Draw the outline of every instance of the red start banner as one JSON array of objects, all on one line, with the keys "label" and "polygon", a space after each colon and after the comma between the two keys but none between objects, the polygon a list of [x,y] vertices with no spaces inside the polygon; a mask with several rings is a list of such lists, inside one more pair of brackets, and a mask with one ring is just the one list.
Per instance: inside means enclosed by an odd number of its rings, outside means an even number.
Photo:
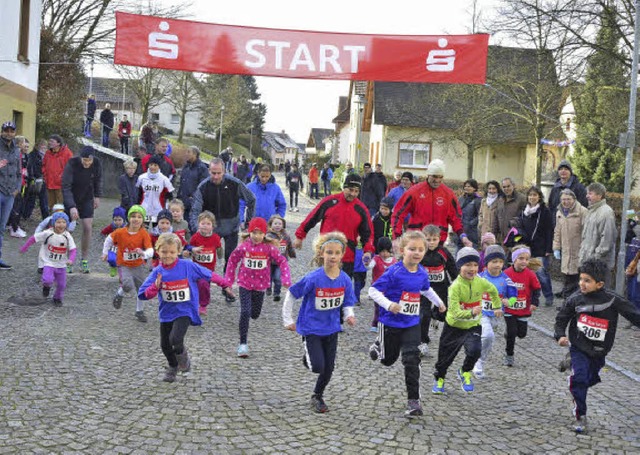
[{"label": "red start banner", "polygon": [[469,35],[414,36],[396,35],[372,35],[299,31],[223,25],[172,19],[116,12],[116,42],[114,63],[122,65],[148,67],[195,72],[252,75],[298,78],[411,82],[481,84],[485,83],[489,35],[485,34]]}]

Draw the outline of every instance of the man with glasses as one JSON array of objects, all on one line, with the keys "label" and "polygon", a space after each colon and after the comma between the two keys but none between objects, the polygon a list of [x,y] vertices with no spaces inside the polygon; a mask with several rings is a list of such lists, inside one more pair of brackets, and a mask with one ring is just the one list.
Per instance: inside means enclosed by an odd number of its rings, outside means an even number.
[{"label": "man with glasses", "polygon": [[515,184],[512,178],[507,177],[502,180],[502,188],[504,193],[504,197],[499,197],[495,203],[496,209],[492,231],[496,237],[496,243],[501,244],[511,228],[511,221],[515,218],[523,211],[527,204],[526,196],[516,191]]}]

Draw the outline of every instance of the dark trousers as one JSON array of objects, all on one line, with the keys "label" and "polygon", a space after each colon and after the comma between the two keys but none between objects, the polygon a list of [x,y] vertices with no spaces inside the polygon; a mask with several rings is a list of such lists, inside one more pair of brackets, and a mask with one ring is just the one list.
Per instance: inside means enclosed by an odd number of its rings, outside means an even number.
[{"label": "dark trousers", "polygon": [[514,356],[514,352],[516,337],[522,339],[526,337],[528,328],[528,322],[517,317],[513,316],[508,316],[506,314],[504,318],[506,326],[505,336],[506,344],[506,354],[510,356]]},{"label": "dark trousers", "polygon": [[382,364],[386,366],[392,366],[397,360],[402,353],[402,363],[404,367],[407,396],[409,400],[415,400],[420,398],[419,386],[420,372],[420,359],[418,347],[420,340],[420,328],[419,324],[411,327],[403,328],[388,327],[383,324],[379,323],[378,343],[380,344],[380,359]]},{"label": "dark trousers", "polygon": [[290,207],[293,208],[297,208],[298,204],[299,189],[297,188],[293,189],[290,185],[289,191],[290,195]]},{"label": "dark trousers", "polygon": [[579,288],[579,274],[564,274],[564,283],[563,288],[561,292],[562,294],[562,298],[566,298],[568,297]]},{"label": "dark trousers", "polygon": [[570,350],[571,358],[572,374],[569,378],[569,388],[574,400],[575,405],[574,412],[575,417],[578,418],[587,414],[587,406],[586,402],[588,389],[602,381],[598,373],[605,364],[605,357],[595,358],[590,357],[583,352],[571,346]]},{"label": "dark trousers", "polygon": [[249,290],[239,286],[240,304],[240,319],[239,324],[240,340],[240,344],[247,344],[247,341],[250,319],[256,319],[260,316],[263,304],[265,292],[261,291]]},{"label": "dark trousers", "polygon": [[360,303],[360,294],[366,283],[366,272],[353,272],[353,276],[354,292],[358,303]]},{"label": "dark trousers", "polygon": [[174,368],[178,366],[178,361],[175,354],[182,354],[184,351],[184,340],[187,330],[191,323],[190,317],[186,316],[182,316],[170,322],[160,322],[160,342],[163,353],[167,359],[169,366]]},{"label": "dark trousers", "polygon": [[420,318],[421,336],[420,341],[427,344],[430,343],[429,333],[431,321],[431,303],[426,297],[422,296],[420,298]]},{"label": "dark trousers", "polygon": [[325,197],[331,194],[331,184],[330,180],[322,180],[323,184],[324,194]]},{"label": "dark trousers", "polygon": [[38,199],[42,220],[49,216],[49,211],[46,185],[42,185],[41,191],[37,194],[29,192],[25,193],[25,202],[23,208],[22,217],[25,219],[29,219],[32,214],[36,204],[36,199]]},{"label": "dark trousers", "polygon": [[343,271],[351,278],[353,278],[354,274],[354,264],[353,262],[347,263],[348,262],[343,262],[342,265],[342,271]]},{"label": "dark trousers", "polygon": [[87,115],[84,127],[84,132],[85,136],[91,136],[91,126],[94,119],[93,117],[88,117]]},{"label": "dark trousers", "polygon": [[314,395],[322,396],[326,387],[331,379],[334,368],[337,349],[338,333],[325,336],[311,335],[303,336],[306,363],[309,369],[313,372],[319,374],[314,390]]},{"label": "dark trousers", "polygon": [[461,329],[453,327],[445,322],[440,339],[438,354],[438,359],[435,367],[434,378],[445,378],[448,369],[463,346],[465,351],[465,357],[461,370],[465,372],[471,371],[481,355],[481,334],[482,330],[480,325],[467,329]]},{"label": "dark trousers", "polygon": [[104,147],[108,147],[109,145],[109,137],[111,130],[111,128],[108,128],[103,126],[102,133],[102,144]]},{"label": "dark trousers", "polygon": [[281,271],[280,267],[276,264],[271,264],[271,284],[273,287],[273,295],[278,297],[281,293],[282,284],[281,277]]},{"label": "dark trousers", "polygon": [[318,187],[318,183],[309,183],[309,196],[312,198],[318,199],[319,197]]},{"label": "dark trousers", "polygon": [[121,153],[129,155],[129,138],[128,136],[126,137],[121,137],[120,139]]},{"label": "dark trousers", "polygon": [[232,252],[234,251],[238,244],[238,232],[233,232],[225,236],[221,236],[224,241],[224,255],[225,259],[224,270],[226,272],[227,263]]},{"label": "dark trousers", "polygon": [[18,195],[15,196],[13,204],[10,215],[8,220],[8,224],[14,231],[18,229],[21,216],[23,209],[23,204],[24,200],[22,195],[19,191]]}]

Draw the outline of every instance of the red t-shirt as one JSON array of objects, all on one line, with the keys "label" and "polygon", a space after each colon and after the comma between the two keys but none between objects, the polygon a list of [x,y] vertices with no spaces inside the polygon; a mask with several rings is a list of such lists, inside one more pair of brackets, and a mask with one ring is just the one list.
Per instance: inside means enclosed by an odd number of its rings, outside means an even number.
[{"label": "red t-shirt", "polygon": [[198,247],[202,246],[203,250],[199,253],[192,253],[192,260],[196,263],[212,271],[215,270],[217,255],[216,257],[216,250],[221,247],[221,241],[219,236],[215,232],[210,236],[206,237],[197,232],[190,238],[190,245],[193,247]]},{"label": "red t-shirt", "polygon": [[510,314],[514,316],[526,317],[531,315],[531,296],[533,291],[541,289],[541,286],[535,273],[528,268],[525,268],[522,272],[518,272],[511,266],[503,272],[514,282],[517,289],[516,303],[511,307],[505,307],[504,310],[506,314]]}]

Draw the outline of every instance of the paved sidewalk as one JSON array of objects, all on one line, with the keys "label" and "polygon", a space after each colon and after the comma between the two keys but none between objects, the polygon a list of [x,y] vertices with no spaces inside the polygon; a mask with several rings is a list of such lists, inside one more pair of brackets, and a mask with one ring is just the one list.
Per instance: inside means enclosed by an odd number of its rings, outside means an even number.
[{"label": "paved sidewalk", "polygon": [[[165,361],[159,346],[159,326],[153,302],[148,307],[149,323],[141,324],[134,318],[135,302],[127,298],[119,311],[110,304],[118,280],[108,277],[108,266],[98,261],[102,241],[98,230],[107,223],[115,201],[105,200],[96,217],[90,274],[71,274],[63,308],[56,308],[41,299],[35,246],[23,257],[16,252],[22,241],[5,236],[4,257],[15,269],[0,274],[0,453],[217,453],[488,453],[640,453],[640,390],[638,382],[608,367],[602,372],[603,383],[589,391],[589,414],[593,433],[577,437],[570,428],[571,402],[565,375],[556,370],[565,351],[540,331],[530,330],[526,339],[517,341],[515,368],[500,365],[505,341],[498,335],[487,369],[488,379],[476,382],[476,393],[466,395],[454,375],[463,358],[458,356],[447,378],[447,396],[431,395],[434,356],[422,362],[421,390],[425,417],[409,420],[401,416],[406,403],[402,364],[386,368],[368,359],[368,347],[375,337],[368,330],[373,307],[363,293],[363,306],[356,308],[357,325],[340,335],[336,369],[325,396],[330,412],[319,416],[310,410],[308,403],[316,377],[301,365],[302,347],[300,337],[282,329],[280,304],[267,297],[261,318],[251,322],[249,337],[251,356],[243,361],[235,356],[238,339],[238,305],[227,306],[216,288],[212,292],[212,304],[202,327],[191,327],[185,340],[193,357],[193,370],[172,384],[161,382]],[[620,330],[610,359],[640,376],[638,345],[640,330]],[[304,243],[298,258],[291,262],[294,281],[311,269],[311,242],[317,230]],[[298,213],[286,212],[290,234],[314,206],[303,195]],[[541,308],[531,320],[548,330],[552,327],[556,308]],[[438,337],[436,333],[430,350],[437,352]],[[27,226],[32,233],[35,222]]]}]

